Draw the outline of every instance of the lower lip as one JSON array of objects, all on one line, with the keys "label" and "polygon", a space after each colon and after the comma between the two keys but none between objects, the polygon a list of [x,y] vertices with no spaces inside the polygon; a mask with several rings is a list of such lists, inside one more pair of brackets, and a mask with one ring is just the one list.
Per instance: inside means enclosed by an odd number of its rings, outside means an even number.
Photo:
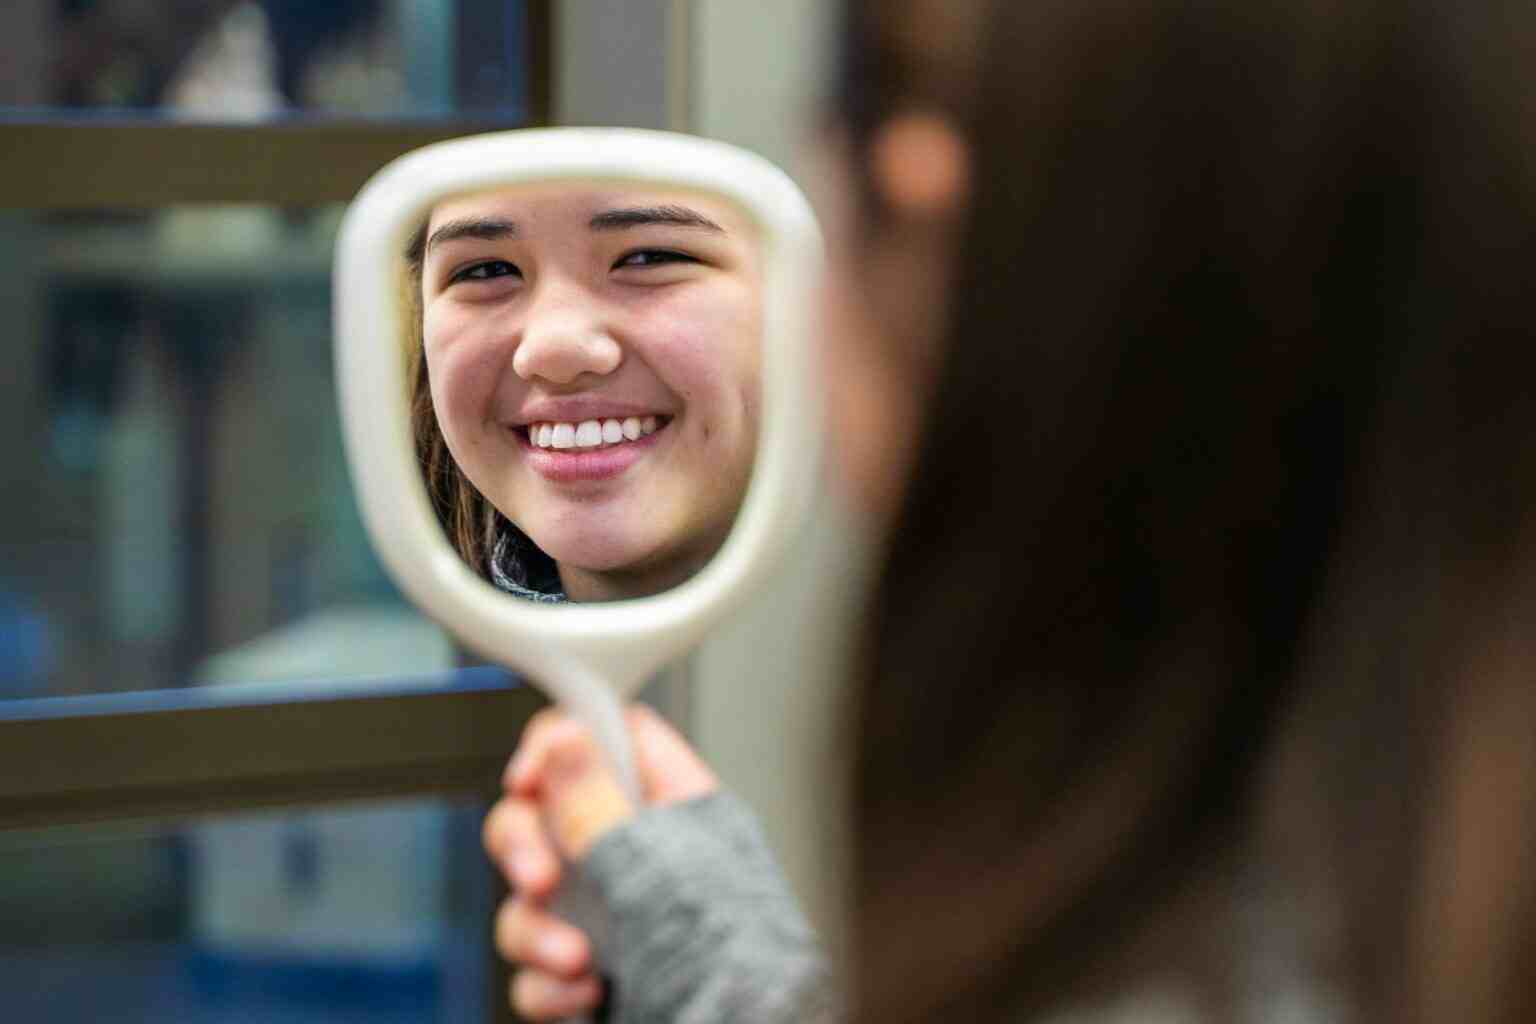
[{"label": "lower lip", "polygon": [[533,445],[524,432],[517,433],[526,450],[530,466],[544,478],[557,483],[576,483],[611,479],[620,475],[634,464],[652,447],[667,428],[665,426],[636,440],[607,447],[590,450],[541,448]]}]

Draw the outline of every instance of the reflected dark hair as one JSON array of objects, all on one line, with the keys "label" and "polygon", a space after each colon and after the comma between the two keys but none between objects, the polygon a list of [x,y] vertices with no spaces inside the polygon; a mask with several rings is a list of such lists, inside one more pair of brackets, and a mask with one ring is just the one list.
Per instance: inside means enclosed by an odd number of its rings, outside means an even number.
[{"label": "reflected dark hair", "polygon": [[[1531,25],[1498,5],[1119,2],[981,3],[973,98],[953,110],[972,151],[972,186],[934,404],[871,608],[853,703],[853,986],[859,1021],[1012,1020],[1190,978],[1216,1015],[1256,993],[1225,990],[1263,951],[1233,922],[1278,906],[1302,934],[1290,982],[1336,995],[1363,1020],[1536,1020],[1536,986],[1522,962],[1536,941],[1536,651],[1515,628],[1536,613],[1530,519],[1536,504],[1536,329],[1526,287],[1536,261],[1532,176]],[[930,88],[919,79],[922,1],[846,3],[842,100],[858,154],[887,116]],[[1495,921],[1470,901],[1458,857],[1479,854],[1504,883]],[[1477,761],[1490,721],[1525,737]]]},{"label": "reflected dark hair", "polygon": [[558,570],[553,560],[540,549],[477,490],[455,462],[443,436],[432,401],[428,365],[424,354],[422,282],[428,226],[425,219],[409,238],[404,254],[404,279],[407,375],[410,386],[409,401],[417,455],[435,512],[448,538],[473,570],[486,579],[509,578],[515,584],[544,594],[559,591]]}]

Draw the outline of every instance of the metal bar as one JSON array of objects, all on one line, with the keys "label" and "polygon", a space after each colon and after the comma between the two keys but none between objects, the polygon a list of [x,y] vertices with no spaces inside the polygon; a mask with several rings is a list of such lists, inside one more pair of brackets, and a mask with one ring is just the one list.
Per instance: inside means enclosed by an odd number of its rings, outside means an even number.
[{"label": "metal bar", "polygon": [[274,805],[306,804],[373,797],[452,793],[495,794],[501,771],[528,717],[545,702],[531,687],[141,711],[109,711],[0,721],[0,829],[26,828],[118,818],[162,818]]},{"label": "metal bar", "polygon": [[0,206],[30,209],[144,209],[180,203],[255,203],[297,206],[350,199],[373,172],[406,151],[443,139],[516,125],[461,120],[381,123],[319,120],[243,125],[147,121],[81,121],[65,122],[0,122]]},{"label": "metal bar", "polygon": [[528,111],[531,124],[544,125],[554,124],[553,84],[557,71],[555,60],[555,42],[553,36],[554,13],[550,10],[553,0],[526,0],[526,38],[528,67]]}]

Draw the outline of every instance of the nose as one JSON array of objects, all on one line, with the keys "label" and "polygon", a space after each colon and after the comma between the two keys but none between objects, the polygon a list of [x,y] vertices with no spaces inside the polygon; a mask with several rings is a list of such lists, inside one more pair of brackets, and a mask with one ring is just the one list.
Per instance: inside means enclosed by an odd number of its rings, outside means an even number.
[{"label": "nose", "polygon": [[537,379],[556,386],[567,386],[576,382],[585,374],[606,375],[617,369],[623,358],[623,350],[603,324],[590,299],[564,292],[543,297],[528,312],[521,338],[513,355],[512,368],[518,376],[529,381]]}]

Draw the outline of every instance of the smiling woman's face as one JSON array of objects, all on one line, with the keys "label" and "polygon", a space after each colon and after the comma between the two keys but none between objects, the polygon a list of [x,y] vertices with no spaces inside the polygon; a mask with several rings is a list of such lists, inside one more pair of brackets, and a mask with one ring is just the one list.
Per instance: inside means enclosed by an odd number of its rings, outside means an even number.
[{"label": "smiling woman's face", "polygon": [[604,600],[654,593],[688,578],[713,554],[730,530],[750,476],[757,437],[761,316],[759,260],[755,235],[747,221],[728,204],[687,193],[552,184],[477,194],[444,201],[430,213],[422,278],[423,330],[433,406],[452,457],[478,490],[558,564],[565,591],[575,600]]}]

